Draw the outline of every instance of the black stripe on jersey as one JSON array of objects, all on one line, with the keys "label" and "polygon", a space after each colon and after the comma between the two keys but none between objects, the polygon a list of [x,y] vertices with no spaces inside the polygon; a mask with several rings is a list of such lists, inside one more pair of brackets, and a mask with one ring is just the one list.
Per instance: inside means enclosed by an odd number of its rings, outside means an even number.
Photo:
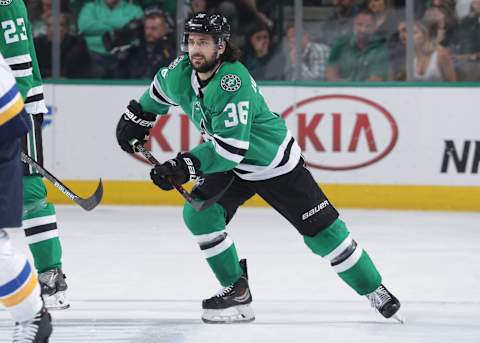
[{"label": "black stripe on jersey", "polygon": [[223,232],[225,233],[223,233],[212,240],[211,241],[199,244],[201,250],[206,250],[212,248],[216,246],[225,240],[227,236],[227,233]]},{"label": "black stripe on jersey", "polygon": [[280,167],[286,164],[288,161],[290,157],[291,148],[292,148],[294,142],[294,138],[292,137],[288,144],[286,149],[285,149],[283,157],[279,164],[274,168]]},{"label": "black stripe on jersey", "polygon": [[[43,120],[44,114],[36,114],[34,115],[28,115],[31,119],[32,124],[32,128],[28,134],[23,136],[22,141],[22,147],[24,152],[29,152],[31,157],[36,160],[36,162],[42,166],[44,161],[43,154],[42,127]],[[29,164],[24,164],[24,176],[35,175],[39,175],[35,168],[31,168]],[[33,150],[29,149],[29,143],[30,143]]]},{"label": "black stripe on jersey", "polygon": [[241,170],[243,169],[234,168],[234,171],[240,174],[247,174],[252,173],[251,171]]},{"label": "black stripe on jersey", "polygon": [[159,99],[163,102],[172,106],[178,106],[175,104],[170,102],[163,97],[156,88],[154,84],[152,84],[153,94]]},{"label": "black stripe on jersey", "polygon": [[12,70],[13,71],[24,70],[32,68],[32,62],[23,62],[25,63],[20,63],[9,65]]},{"label": "black stripe on jersey", "polygon": [[55,223],[48,223],[50,224],[46,224],[30,228],[24,230],[27,237],[30,236],[41,233],[50,231],[58,229],[57,228],[57,224]]},{"label": "black stripe on jersey", "polygon": [[[287,145],[287,146],[284,152],[282,159],[273,169],[278,168],[286,164],[289,160],[291,152],[291,149],[295,141],[293,137],[292,137]],[[240,169],[236,168],[234,168],[234,171],[240,174],[246,174],[253,173],[253,172]]]},{"label": "black stripe on jersey", "polygon": [[28,103],[36,102],[39,101],[44,100],[44,96],[43,93],[38,93],[40,94],[31,95],[33,96],[28,96],[25,101],[26,105]]},{"label": "black stripe on jersey", "polygon": [[217,137],[212,136],[216,143],[229,152],[236,155],[245,156],[247,151],[246,149],[239,148],[228,144],[221,140],[216,138]]},{"label": "black stripe on jersey", "polygon": [[331,266],[335,266],[338,265],[343,262],[353,254],[357,247],[357,244],[355,240],[352,240],[352,242],[341,254],[334,258],[331,262]]}]

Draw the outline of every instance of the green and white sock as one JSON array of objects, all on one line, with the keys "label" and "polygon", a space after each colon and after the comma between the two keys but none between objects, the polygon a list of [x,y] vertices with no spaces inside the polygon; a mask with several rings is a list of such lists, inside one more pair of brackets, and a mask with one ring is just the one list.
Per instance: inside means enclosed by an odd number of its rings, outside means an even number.
[{"label": "green and white sock", "polygon": [[378,288],[382,281],[381,276],[366,251],[361,248],[351,236],[343,221],[337,219],[333,224],[313,237],[304,236],[304,240],[307,245],[314,253],[323,257],[328,261],[339,276],[343,280],[360,295],[366,295]]}]

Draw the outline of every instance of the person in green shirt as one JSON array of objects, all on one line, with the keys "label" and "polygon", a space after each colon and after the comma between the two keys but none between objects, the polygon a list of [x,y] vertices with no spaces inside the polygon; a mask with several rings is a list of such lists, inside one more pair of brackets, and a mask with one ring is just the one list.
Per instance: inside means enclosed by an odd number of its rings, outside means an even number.
[{"label": "person in green shirt", "polygon": [[102,38],[104,34],[123,27],[132,20],[142,18],[144,13],[141,8],[124,0],[95,0],[95,1],[85,4],[79,15],[78,22],[78,29],[79,33],[84,35],[90,52],[91,62],[90,78],[98,78],[115,77],[117,70],[117,58],[106,50],[103,44]]},{"label": "person in green shirt", "polygon": [[328,81],[386,81],[388,74],[388,67],[387,50],[382,40],[375,36],[375,18],[373,13],[368,10],[363,10],[356,15],[353,22],[353,35],[340,37],[334,41],[327,64],[326,77]]},{"label": "person in green shirt", "polygon": [[[341,278],[360,295],[366,296],[374,307],[386,318],[394,316],[400,307],[400,302],[383,286],[381,277],[369,256],[351,236],[348,229],[307,168],[299,146],[282,117],[270,110],[257,84],[246,68],[239,62],[236,50],[230,43],[230,27],[225,17],[218,14],[208,14],[200,12],[186,22],[182,48],[186,52],[168,66],[159,70],[150,86],[138,100],[131,100],[117,125],[116,135],[120,147],[128,153],[134,153],[131,143],[135,140],[144,142],[158,115],[167,114],[171,106],[180,106],[203,136],[203,142],[187,152],[178,153],[177,157],[155,166],[150,175],[155,185],[164,190],[173,190],[172,179],[179,185],[193,179],[198,181],[193,193],[197,198],[210,198],[225,190],[218,202],[200,211],[196,211],[189,202],[183,208],[183,220],[196,239],[208,263],[223,289],[212,297],[202,301],[202,320],[207,323],[249,322],[255,319],[251,305],[252,299],[245,260],[239,260],[234,242],[225,228],[242,204],[257,193],[290,222],[313,253],[326,258]],[[268,246],[271,242],[267,239],[262,243]]]}]

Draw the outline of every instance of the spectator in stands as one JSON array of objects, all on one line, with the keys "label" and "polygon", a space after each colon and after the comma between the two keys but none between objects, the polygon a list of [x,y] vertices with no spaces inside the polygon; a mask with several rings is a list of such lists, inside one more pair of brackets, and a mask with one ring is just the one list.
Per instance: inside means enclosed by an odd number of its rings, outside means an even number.
[{"label": "spectator in stands", "polygon": [[159,11],[152,11],[145,15],[144,22],[144,37],[140,46],[132,47],[127,53],[125,58],[120,61],[120,68],[123,78],[132,79],[152,79],[160,67],[168,66],[172,60],[176,57],[176,51],[174,46],[169,39],[169,35],[171,31],[163,12]]},{"label": "spectator in stands", "polygon": [[415,81],[423,81],[436,82],[447,81],[451,82],[458,81],[454,67],[453,61],[447,49],[441,46],[434,37],[431,36],[430,32],[425,24],[421,22],[416,22],[414,28],[414,46],[415,50],[414,69],[414,77]]},{"label": "spectator in stands", "polygon": [[441,7],[445,8],[446,12],[450,13],[454,16],[455,16],[455,12],[456,0],[431,0],[431,7]]},{"label": "spectator in stands", "polygon": [[201,12],[207,12],[207,0],[192,0],[191,3],[192,14],[195,14]]},{"label": "spectator in stands", "polygon": [[453,39],[454,55],[460,79],[464,81],[480,81],[480,0],[472,0],[471,5],[471,11],[469,15],[463,19],[462,19],[455,32]]},{"label": "spectator in stands", "polygon": [[333,44],[328,62],[326,74],[327,80],[332,81],[383,81],[387,79],[388,69],[387,54],[387,50],[384,43],[374,35],[375,29],[375,18],[373,13],[368,10],[363,10],[356,15],[353,22],[353,35],[340,37]]},{"label": "spectator in stands", "polygon": [[[234,36],[239,35],[243,35],[241,28],[245,23],[250,23],[254,21],[259,21],[264,23],[270,30],[273,26],[273,22],[263,12],[258,9],[256,0],[206,0],[207,12],[216,12],[225,16],[230,24],[233,37]],[[273,7],[279,0],[262,0],[260,5]],[[200,9],[204,6],[201,0],[200,2]],[[193,8],[193,0],[192,2],[192,10]]]},{"label": "spectator in stands", "polygon": [[[429,1],[414,1],[414,15],[416,20],[420,20],[423,17],[426,10],[430,5]],[[403,3],[403,7],[405,7],[405,3]]]},{"label": "spectator in stands", "polygon": [[455,14],[452,7],[440,6],[434,6],[426,9],[423,20],[425,24],[430,32],[430,36],[435,37],[438,43],[447,48],[450,48],[452,43],[453,34],[456,29],[456,19]]},{"label": "spectator in stands", "polygon": [[[69,24],[69,16],[62,13],[60,16],[60,41],[61,43],[60,50],[61,65],[60,76],[68,78],[83,78],[87,77],[88,70],[90,62],[89,55],[85,40],[80,36],[75,35],[68,32]],[[53,34],[52,23],[52,17],[46,18],[47,24],[47,33],[39,36],[34,39],[34,43],[38,61],[42,77],[52,77],[52,38]]]},{"label": "spectator in stands", "polygon": [[273,44],[272,34],[268,27],[262,22],[256,21],[247,32],[246,44],[242,61],[252,75],[257,80],[279,80],[283,79],[283,72],[285,64],[285,58]]},{"label": "spectator in stands", "polygon": [[[40,35],[47,35],[47,20],[51,17],[52,11],[52,0],[34,0],[29,2],[28,6],[30,22],[31,22],[33,36],[36,37]],[[69,16],[68,20],[70,24],[69,31],[73,31],[74,29],[73,14],[70,8],[69,1],[67,0],[60,0],[60,12],[64,15]]]},{"label": "spectator in stands", "polygon": [[367,3],[369,9],[374,13],[375,17],[376,35],[386,42],[391,41],[397,30],[397,27],[400,20],[399,16],[395,10],[393,6],[393,0],[368,0]]},{"label": "spectator in stands", "polygon": [[[248,15],[248,20],[257,20],[264,23],[268,27],[272,29],[273,23],[263,12],[258,9],[256,0],[207,0],[207,6],[209,10],[214,10],[219,12],[231,15],[237,14],[244,18]],[[271,0],[262,0],[261,3],[273,3],[277,1]]]},{"label": "spectator in stands", "polygon": [[[300,71],[299,80],[325,80],[325,72],[330,51],[330,48],[326,45],[322,43],[317,43],[310,41],[308,32],[304,31],[301,46],[301,52]],[[287,45],[288,49],[287,60],[285,71],[285,80],[295,80],[295,67],[297,63],[297,54],[295,36],[296,38],[296,31],[294,25],[290,25],[287,29]]]},{"label": "spectator in stands", "polygon": [[[141,7],[143,8],[141,9],[147,10],[153,8],[157,8],[161,9],[164,13],[164,15],[172,15],[176,10],[177,0],[128,0],[129,2],[133,2]],[[186,3],[185,4],[192,2],[192,0],[186,0],[182,2]]]},{"label": "spectator in stands", "polygon": [[456,0],[455,7],[455,11],[457,18],[462,19],[466,17],[470,14],[471,10],[472,0]]},{"label": "spectator in stands", "polygon": [[123,27],[132,20],[143,17],[142,9],[138,6],[130,3],[125,0],[94,0],[96,1],[85,4],[80,13],[78,20],[78,26],[79,32],[85,36],[91,59],[91,63],[90,77],[95,78],[103,78],[116,77],[118,70],[118,62],[117,57],[106,51],[102,39],[103,34]]},{"label": "spectator in stands", "polygon": [[388,51],[390,68],[389,73],[389,79],[393,81],[404,81],[407,79],[406,70],[406,51],[407,33],[406,22],[402,20],[398,25],[397,32],[390,44],[388,46]]},{"label": "spectator in stands", "polygon": [[321,24],[319,29],[321,41],[331,46],[338,37],[350,35],[352,34],[353,19],[359,11],[359,8],[356,4],[356,0],[329,0],[334,8],[334,10],[329,18]]},{"label": "spectator in stands", "polygon": [[185,14],[187,18],[191,18],[197,13],[201,12],[210,13],[212,9],[209,9],[207,4],[207,0],[191,0],[189,6],[187,6]]}]

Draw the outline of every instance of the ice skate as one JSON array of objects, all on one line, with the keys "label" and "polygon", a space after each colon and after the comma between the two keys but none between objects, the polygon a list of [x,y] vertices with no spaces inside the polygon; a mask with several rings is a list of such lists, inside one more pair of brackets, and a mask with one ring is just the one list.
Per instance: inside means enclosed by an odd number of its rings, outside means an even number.
[{"label": "ice skate", "polygon": [[387,290],[385,286],[380,285],[376,290],[366,296],[370,302],[371,306],[375,308],[381,315],[388,319],[392,317],[401,323],[405,323],[404,318],[399,315],[398,312],[401,305],[398,299],[391,293]]},{"label": "ice skate", "polygon": [[66,291],[68,287],[65,281],[65,276],[61,269],[53,269],[39,274],[38,278],[41,286],[42,297],[45,303],[45,307],[50,310],[62,310],[71,307],[66,297]]},{"label": "ice skate", "polygon": [[32,320],[19,323],[17,322],[15,325],[13,340],[13,343],[48,343],[50,336],[52,332],[51,317],[47,310],[43,308]]},{"label": "ice skate", "polygon": [[246,260],[241,260],[240,263],[244,271],[244,275],[235,283],[224,288],[212,297],[208,299],[203,300],[202,305],[203,310],[202,319],[205,323],[220,324],[240,323],[253,321],[255,318],[253,310],[250,305],[252,301],[252,297],[250,291],[248,283],[248,277],[246,265]]}]

